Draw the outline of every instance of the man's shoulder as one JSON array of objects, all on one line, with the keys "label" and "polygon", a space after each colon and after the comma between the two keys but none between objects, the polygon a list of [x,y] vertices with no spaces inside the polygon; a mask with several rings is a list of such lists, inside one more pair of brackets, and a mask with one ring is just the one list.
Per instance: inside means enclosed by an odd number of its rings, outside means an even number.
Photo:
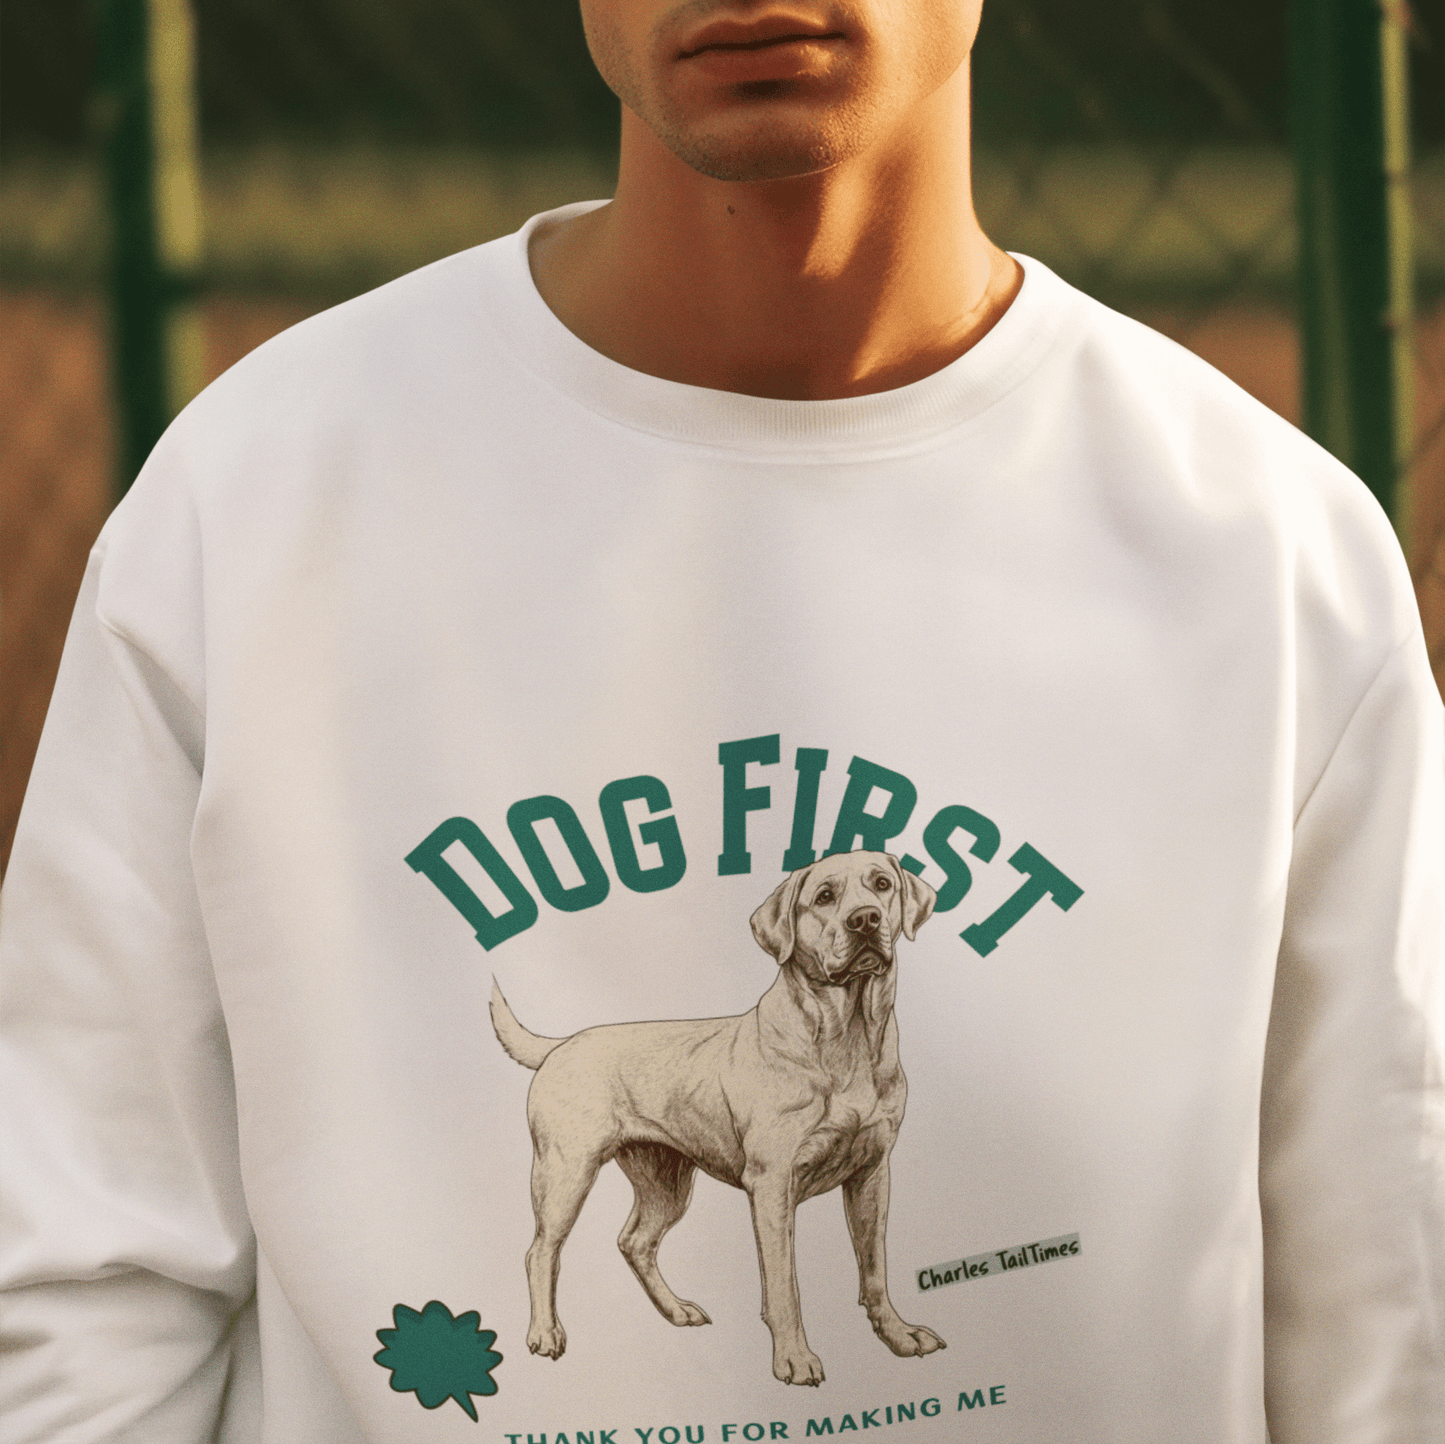
[{"label": "man's shoulder", "polygon": [[488,319],[488,291],[507,282],[509,236],[448,257],[305,319],[261,344],[209,385],[174,419],[101,535],[108,580],[129,570],[146,574],[154,536],[168,535],[172,553],[199,552],[201,535],[210,536],[212,549],[229,550],[239,538],[253,543],[255,533],[278,534],[314,509],[319,498],[337,499],[339,481],[359,471],[390,476],[397,489],[435,434],[437,413],[469,417],[475,430],[476,398],[506,373]]},{"label": "man's shoulder", "polygon": [[1049,303],[1072,312],[1048,358],[1039,366],[1033,421],[1038,436],[1050,434],[1055,466],[1068,470],[1072,494],[1089,494],[1099,512],[1154,556],[1170,556],[1179,567],[1272,574],[1275,593],[1300,622],[1347,618],[1347,627],[1397,639],[1419,624],[1409,577],[1390,519],[1364,483],[1317,442],[1179,342],[1074,290],[1050,273],[1042,289]]},{"label": "man's shoulder", "polygon": [[1150,415],[1165,423],[1188,424],[1193,418],[1205,415],[1230,422],[1234,428],[1264,432],[1278,439],[1312,445],[1285,419],[1183,343],[1138,318],[1115,309],[1062,280],[1036,262],[1028,262],[1030,278],[1039,281],[1049,307],[1070,309],[1072,324],[1063,329],[1071,364],[1078,368],[1080,385],[1096,385],[1099,399],[1117,411],[1137,408],[1141,419]]},{"label": "man's shoulder", "polygon": [[348,395],[366,396],[374,385],[393,388],[407,373],[438,374],[475,356],[478,340],[485,340],[486,294],[506,275],[505,251],[515,237],[504,237],[446,257],[308,317],[256,347],[206,388],[191,406],[207,413],[208,422],[234,406],[254,418],[254,405],[262,398],[286,401],[312,409]]},{"label": "man's shoulder", "polygon": [[172,423],[151,454],[109,530],[123,531],[126,515],[161,507],[265,508],[272,493],[293,497],[334,474],[340,456],[374,455],[419,445],[438,414],[461,414],[507,370],[490,318],[492,294],[509,283],[514,266],[514,235],[449,256],[307,318],[257,346],[203,390]]},{"label": "man's shoulder", "polygon": [[1372,529],[1386,521],[1370,492],[1349,469],[1291,422],[1180,341],[1081,292],[1049,273],[1045,279],[1050,302],[1071,307],[1075,315],[1057,360],[1067,368],[1076,409],[1092,420],[1102,446],[1114,442],[1121,460],[1155,461],[1217,495],[1274,509],[1342,507],[1367,519]]}]

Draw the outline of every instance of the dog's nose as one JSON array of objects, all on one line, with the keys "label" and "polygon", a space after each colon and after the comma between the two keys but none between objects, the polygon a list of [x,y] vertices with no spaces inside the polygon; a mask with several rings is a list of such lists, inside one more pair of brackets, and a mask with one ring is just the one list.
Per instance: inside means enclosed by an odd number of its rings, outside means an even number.
[{"label": "dog's nose", "polygon": [[855,909],[847,916],[846,925],[849,931],[856,933],[869,933],[877,931],[881,921],[881,912],[876,906],[866,905]]}]

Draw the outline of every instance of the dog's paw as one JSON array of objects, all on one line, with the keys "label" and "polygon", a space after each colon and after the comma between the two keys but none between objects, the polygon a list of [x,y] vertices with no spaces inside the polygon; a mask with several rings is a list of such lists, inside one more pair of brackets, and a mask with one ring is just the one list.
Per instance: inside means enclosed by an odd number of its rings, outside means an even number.
[{"label": "dog's paw", "polygon": [[910,1325],[896,1317],[874,1322],[875,1332],[894,1353],[900,1356],[922,1356],[947,1347],[945,1341],[924,1326]]},{"label": "dog's paw", "polygon": [[555,1359],[562,1355],[566,1347],[566,1332],[558,1322],[549,1326],[535,1325],[529,1329],[527,1340],[528,1349],[532,1353]]},{"label": "dog's paw", "polygon": [[786,1350],[775,1350],[773,1371],[776,1377],[784,1383],[813,1386],[819,1385],[825,1379],[823,1367],[819,1358],[804,1345],[798,1348]]},{"label": "dog's paw", "polygon": [[682,1327],[706,1325],[713,1322],[704,1310],[693,1302],[679,1299],[675,1301],[675,1306],[667,1312],[667,1317],[674,1325]]}]

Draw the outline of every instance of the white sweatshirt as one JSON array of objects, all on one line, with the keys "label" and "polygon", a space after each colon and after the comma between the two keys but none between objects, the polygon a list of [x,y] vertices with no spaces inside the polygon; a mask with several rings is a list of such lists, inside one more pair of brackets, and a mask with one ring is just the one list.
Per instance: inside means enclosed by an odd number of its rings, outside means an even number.
[{"label": "white sweatshirt", "polygon": [[796,403],[700,390],[628,371],[587,348],[552,316],[529,281],[525,232],[449,259],[300,325],[238,364],[175,423],[94,549],[19,830],[3,903],[3,1441],[294,1444],[794,1444],[881,1429],[889,1444],[1387,1444],[1445,1439],[1441,717],[1405,568],[1380,510],[1335,461],[1183,349],[1085,298],[1031,260],[1015,304],[976,348],[928,379],[878,396]]}]

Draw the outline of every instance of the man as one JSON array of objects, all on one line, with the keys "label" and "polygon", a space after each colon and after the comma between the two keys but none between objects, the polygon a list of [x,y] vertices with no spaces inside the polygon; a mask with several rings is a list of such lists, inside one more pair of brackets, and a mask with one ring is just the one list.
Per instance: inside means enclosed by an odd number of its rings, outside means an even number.
[{"label": "man", "polygon": [[1442,1435],[1442,725],[1404,567],[1382,515],[1340,466],[1198,361],[984,238],[968,198],[968,59],[979,8],[966,0],[583,0],[592,53],[625,106],[617,199],[562,211],[306,323],[241,362],[176,424],[96,547],[19,832],[5,897],[5,1440],[507,1441],[511,1444],[737,1444],[889,1429],[915,1440],[1416,1444]]}]

